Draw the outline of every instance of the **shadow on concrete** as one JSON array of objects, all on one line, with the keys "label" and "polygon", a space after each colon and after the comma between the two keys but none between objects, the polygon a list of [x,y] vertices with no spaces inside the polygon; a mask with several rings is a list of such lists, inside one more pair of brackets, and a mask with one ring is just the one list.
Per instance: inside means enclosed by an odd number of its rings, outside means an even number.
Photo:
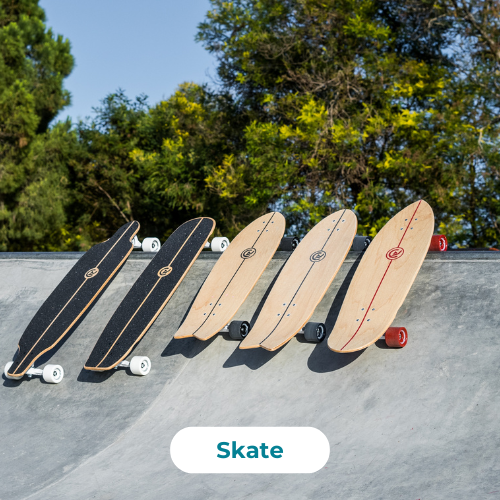
[{"label": "shadow on concrete", "polygon": [[92,383],[96,384],[104,382],[110,378],[115,374],[117,370],[113,369],[108,370],[104,371],[97,371],[87,370],[82,368],[77,378],[78,382],[88,383]]},{"label": "shadow on concrete", "polygon": [[332,372],[343,368],[353,362],[366,351],[364,349],[353,353],[337,353],[332,351],[328,348],[327,343],[324,341],[314,349],[309,358],[307,364],[310,370],[316,373],[323,373]]},{"label": "shadow on concrete", "polygon": [[270,361],[286,346],[286,344],[275,351],[268,351],[262,348],[248,349],[242,349],[236,348],[236,349],[223,364],[223,368],[231,368],[242,365],[245,365],[252,370],[257,370]]},{"label": "shadow on concrete", "polygon": [[9,388],[15,388],[21,385],[21,381],[25,382],[30,380],[27,376],[23,377],[19,380],[15,380],[9,379],[4,375],[6,374],[2,374],[2,377],[4,381],[2,386]]},{"label": "shadow on concrete", "polygon": [[379,339],[375,342],[375,346],[379,348],[380,349],[387,349],[391,350],[396,349],[398,348],[391,347],[387,345],[385,339]]},{"label": "shadow on concrete", "polygon": [[[327,340],[335,325],[343,303],[351,282],[356,271],[364,254],[362,252],[356,259],[343,281],[333,301],[325,321],[325,325],[327,334],[324,341],[316,346],[308,359],[307,365],[310,370],[317,373],[322,373],[335,371],[344,367],[356,360],[365,350],[358,351],[354,353],[347,353],[343,354],[334,352],[329,349],[327,344]],[[297,338],[301,342],[306,340]]]},{"label": "shadow on concrete", "polygon": [[215,335],[207,341],[202,341],[194,337],[179,339],[172,338],[171,340],[162,353],[160,357],[168,357],[177,355],[181,355],[188,359],[192,359],[210,346],[212,342],[216,339],[217,335]]}]

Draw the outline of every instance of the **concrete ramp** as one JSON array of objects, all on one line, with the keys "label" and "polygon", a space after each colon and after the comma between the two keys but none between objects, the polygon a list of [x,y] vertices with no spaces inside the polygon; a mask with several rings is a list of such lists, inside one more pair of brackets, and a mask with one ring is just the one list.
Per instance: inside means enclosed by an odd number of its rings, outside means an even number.
[{"label": "concrete ramp", "polygon": [[[0,499],[136,499],[149,498],[200,499],[247,498],[270,499],[387,499],[500,498],[500,335],[500,255],[496,252],[455,252],[429,254],[394,324],[409,329],[409,344],[402,350],[387,349],[381,340],[364,351],[351,354],[335,354],[325,344],[313,345],[296,338],[276,352],[237,350],[238,343],[221,334],[206,343],[193,339],[173,340],[173,335],[202,283],[215,263],[216,254],[203,253],[134,353],[150,356],[153,368],[147,377],[135,377],[123,370],[106,373],[87,372],[81,369],[103,327],[151,257],[135,252],[92,309],[61,347],[39,362],[63,364],[66,374],[62,383],[54,387],[36,378],[19,383],[3,379],[0,389]],[[283,474],[189,475],[175,468],[168,449],[175,433],[187,426],[313,426],[328,437],[332,453],[326,467],[314,474]],[[40,305],[81,254],[3,254],[0,259],[3,286],[0,292],[0,349],[2,366],[13,356],[18,338]],[[312,319],[325,322],[330,333],[360,254],[351,253]],[[288,254],[278,252],[235,319],[252,319]]]}]

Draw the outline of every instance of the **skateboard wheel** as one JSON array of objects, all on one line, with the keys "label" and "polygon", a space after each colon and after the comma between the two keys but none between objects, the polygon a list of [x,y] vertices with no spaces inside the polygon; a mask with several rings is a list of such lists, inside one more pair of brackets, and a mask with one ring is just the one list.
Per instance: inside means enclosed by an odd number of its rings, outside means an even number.
[{"label": "skateboard wheel", "polygon": [[64,376],[64,371],[61,365],[52,365],[48,364],[43,368],[42,377],[45,382],[53,384],[57,384],[61,382]]},{"label": "skateboard wheel", "polygon": [[214,237],[211,242],[211,250],[215,252],[224,252],[227,248],[229,246],[229,242],[228,238],[224,237]]},{"label": "skateboard wheel", "polygon": [[387,346],[392,347],[400,348],[404,347],[407,343],[408,338],[408,334],[406,328],[402,327],[390,327],[385,334],[385,339]]},{"label": "skateboard wheel", "polygon": [[157,238],[152,237],[148,237],[143,240],[142,245],[142,250],[145,252],[152,252],[156,253],[160,250],[161,246],[160,240]]},{"label": "skateboard wheel", "polygon": [[295,249],[298,245],[300,241],[298,237],[294,236],[295,237],[286,237],[282,238],[282,239],[279,246],[279,250],[284,251],[294,251]]},{"label": "skateboard wheel", "polygon": [[351,248],[351,251],[363,251],[368,247],[371,242],[372,239],[370,237],[358,235],[354,237]]},{"label": "skateboard wheel", "polygon": [[319,343],[323,341],[326,335],[326,329],[323,323],[310,322],[305,325],[304,330],[304,337],[306,341],[314,343]]},{"label": "skateboard wheel", "polygon": [[250,324],[246,321],[232,321],[229,326],[228,329],[230,337],[235,340],[243,340],[248,334],[250,330]]},{"label": "skateboard wheel", "polygon": [[7,379],[14,380],[21,380],[19,379],[23,377],[15,377],[8,374],[9,369],[10,369],[13,364],[13,361],[9,361],[5,366],[4,371],[4,375]]},{"label": "skateboard wheel", "polygon": [[447,239],[445,235],[433,235],[431,239],[430,248],[429,246],[429,251],[446,251],[447,249],[448,244],[447,243]]},{"label": "skateboard wheel", "polygon": [[144,356],[134,356],[130,363],[130,368],[131,372],[135,375],[143,376],[147,375],[150,371],[151,367],[151,362],[149,358]]}]

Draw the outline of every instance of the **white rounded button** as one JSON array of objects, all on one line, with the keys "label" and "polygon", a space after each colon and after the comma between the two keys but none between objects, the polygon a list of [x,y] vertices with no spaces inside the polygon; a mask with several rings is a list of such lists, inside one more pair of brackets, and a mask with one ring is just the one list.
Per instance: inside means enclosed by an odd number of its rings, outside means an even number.
[{"label": "white rounded button", "polygon": [[171,458],[176,466],[181,470],[188,473],[313,473],[325,466],[330,454],[330,445],[325,435],[316,428],[308,427],[189,427],[181,430],[173,438],[170,447]]}]

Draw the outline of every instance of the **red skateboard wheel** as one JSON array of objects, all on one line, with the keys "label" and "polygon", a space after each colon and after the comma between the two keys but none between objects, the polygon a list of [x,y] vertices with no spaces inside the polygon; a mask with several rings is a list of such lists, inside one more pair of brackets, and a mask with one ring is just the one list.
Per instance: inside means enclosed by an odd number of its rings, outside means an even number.
[{"label": "red skateboard wheel", "polygon": [[406,328],[402,327],[390,327],[385,334],[385,339],[387,346],[400,348],[404,347],[407,343],[408,338],[408,334]]},{"label": "red skateboard wheel", "polygon": [[447,249],[448,244],[447,243],[447,239],[445,235],[433,235],[431,239],[430,248],[429,246],[429,251],[446,251]]}]

